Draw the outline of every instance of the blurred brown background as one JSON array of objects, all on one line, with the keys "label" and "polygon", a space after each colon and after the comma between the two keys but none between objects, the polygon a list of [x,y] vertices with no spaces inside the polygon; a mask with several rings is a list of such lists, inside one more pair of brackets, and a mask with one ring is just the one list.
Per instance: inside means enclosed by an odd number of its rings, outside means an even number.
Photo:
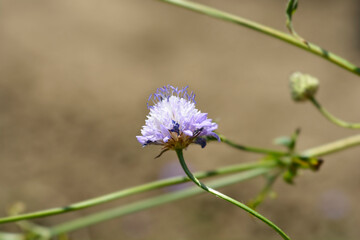
[{"label": "blurred brown background", "polygon": [[[16,201],[23,201],[29,211],[64,205],[161,178],[165,170],[177,165],[175,153],[169,151],[159,159],[152,159],[159,151],[158,147],[141,148],[135,137],[139,134],[147,113],[146,100],[156,88],[168,84],[181,87],[187,85],[197,94],[198,108],[219,122],[219,132],[240,143],[271,148],[274,137],[291,134],[298,126],[302,131],[298,145],[301,150],[355,134],[354,130],[341,129],[324,120],[310,103],[296,104],[289,98],[288,77],[293,71],[299,70],[313,75],[322,80],[318,100],[337,116],[350,121],[360,121],[358,107],[360,87],[359,78],[320,58],[279,41],[244,28],[207,17],[153,0],[119,0],[97,1],[65,0],[1,0],[0,8],[0,216],[5,216],[6,209]],[[279,181],[274,187],[279,196],[262,204],[258,210],[276,223],[295,239],[345,239],[354,240],[360,237],[360,191],[360,150],[356,148],[324,158],[326,162],[318,173],[305,172],[297,178],[294,187]],[[130,239],[175,239],[280,239],[277,235],[265,225],[227,203],[207,194],[155,208],[77,231],[71,234],[73,239]],[[360,65],[359,36],[359,1],[355,0],[302,0],[294,19],[295,28],[303,37]],[[199,1],[285,31],[285,0],[228,0],[224,1],[202,0]],[[237,151],[221,144],[211,143],[204,149],[192,145],[184,154],[193,169],[205,170],[236,163],[256,160],[259,156]],[[259,179],[225,188],[224,192],[244,202],[254,197],[265,181]],[[100,210],[130,202],[152,193],[69,214],[35,220],[39,224],[50,225]],[[0,225],[0,231],[17,231],[13,224]]]}]

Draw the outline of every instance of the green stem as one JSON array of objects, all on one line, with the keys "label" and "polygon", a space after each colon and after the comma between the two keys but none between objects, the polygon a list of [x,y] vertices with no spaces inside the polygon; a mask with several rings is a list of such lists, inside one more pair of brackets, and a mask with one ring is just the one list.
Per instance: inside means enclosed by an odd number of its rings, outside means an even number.
[{"label": "green stem", "polygon": [[[165,203],[192,196],[201,192],[201,189],[197,188],[195,189],[187,189],[182,192],[177,192],[173,195],[165,194],[166,200],[162,201],[162,196],[135,203],[107,211],[108,215],[105,212],[99,213],[83,218],[83,222],[79,219],[74,220],[51,228],[52,235],[57,232],[59,234],[76,229],[98,223],[102,221],[156,206]],[[74,210],[92,206],[136,193],[142,192],[148,190],[188,181],[188,178],[180,177],[175,177],[150,183],[127,189],[121,191],[71,205],[65,208],[58,208],[26,214],[8,218],[0,219],[1,223],[10,222],[26,219],[52,215],[69,211],[68,207],[72,206]],[[244,164],[225,167],[214,171],[202,172],[196,173],[196,177],[200,178],[210,176],[258,168],[250,171],[214,181],[208,184],[210,186],[216,188],[242,181],[264,174],[277,164],[273,162],[263,162],[265,163]],[[309,157],[317,157],[326,155],[346,149],[355,146],[360,145],[360,135],[356,135],[317,147],[303,151],[300,156]],[[0,233],[0,239],[4,236],[10,239],[23,239],[20,234]]]},{"label": "green stem", "polygon": [[[319,146],[303,151],[299,154],[293,156],[293,157],[306,158],[314,157],[318,157],[341,151],[355,146],[360,145],[360,135],[355,135],[353,136],[338,140],[334,142]],[[219,134],[222,141],[227,144],[238,149],[257,153],[272,154],[275,156],[286,156],[290,154],[283,152],[278,152],[271,150],[257,148],[250,147],[239,145],[227,139]],[[253,149],[257,149],[259,151],[252,151]]]},{"label": "green stem", "polygon": [[[202,190],[196,187],[191,187],[186,189],[177,191],[176,192],[164,194],[160,196],[140,201],[130,204],[113,209],[94,214],[58,225],[50,228],[51,237],[72,231],[118,217],[154,207],[167,203],[186,198],[197,195],[204,192]],[[239,173],[234,175],[209,182],[209,186],[218,188],[226,186],[253,178],[262,175],[266,173],[271,169],[256,169],[248,171],[249,172]]]},{"label": "green stem", "polygon": [[[30,213],[19,215],[2,218],[0,220],[0,224],[3,223],[13,222],[21,220],[31,219],[49,216],[78,210],[90,207],[111,201],[124,197],[143,192],[189,181],[189,179],[184,177],[174,177],[168,179],[160,180],[130,188],[98,197],[66,206],[49,209]],[[306,157],[317,157],[326,155],[359,145],[360,145],[360,135],[356,135],[347,138],[338,140],[334,142],[303,151],[299,156]],[[198,179],[214,176],[238,172],[261,167],[274,167],[278,163],[270,162],[261,162],[259,163],[250,163],[233,165],[206,172],[199,172],[195,174]],[[235,147],[240,146],[229,140],[223,142]],[[245,149],[254,149],[250,147],[245,147]],[[261,152],[264,153],[271,153],[269,152]],[[224,140],[226,138],[222,136]],[[241,146],[240,149],[244,149]],[[272,153],[275,153],[271,150]]]},{"label": "green stem", "polygon": [[[5,223],[28,219],[38,218],[48,216],[74,211],[90,207],[104,203],[135,194],[156,189],[189,181],[188,177],[181,177],[179,176],[166,179],[160,180],[137,186],[126,189],[87,200],[72,204],[67,206],[54,208],[30,213],[19,215],[2,218],[0,220],[0,224]],[[226,174],[244,171],[257,168],[269,168],[273,167],[278,164],[274,162],[259,162],[257,163],[249,163],[233,165],[221,168],[214,170],[202,172],[197,172],[196,175],[199,178],[206,178],[208,177]]]},{"label": "green stem", "polygon": [[265,199],[269,194],[272,189],[272,187],[276,180],[280,175],[284,171],[280,171],[276,173],[268,176],[266,176],[266,183],[264,187],[261,191],[257,196],[256,198],[255,198],[251,201],[247,205],[254,209],[256,209]]},{"label": "green stem", "polygon": [[308,157],[318,157],[331,154],[340,151],[350,148],[354,146],[360,145],[360,133],[359,135],[355,135],[350,137],[335,141],[321,146],[306,150],[301,153],[301,156]]},{"label": "green stem", "polygon": [[314,44],[309,42],[305,42],[291,35],[260,24],[237,16],[223,11],[200,4],[183,0],[160,0],[160,1],[175,5],[184,8],[219,19],[237,24],[265,34],[283,41],[312,53],[321,57],[351,72],[357,75],[360,75],[360,68],[348,61]]},{"label": "green stem", "polygon": [[272,155],[282,157],[280,156],[285,156],[289,155],[289,153],[280,151],[275,151],[275,150],[259,148],[241,145],[237,144],[234,142],[228,139],[224,136],[220,134],[218,134],[220,138],[221,142],[225,143],[232,147],[245,151],[256,153]]},{"label": "green stem", "polygon": [[24,236],[22,234],[12,233],[8,233],[0,232],[0,239],[3,240],[24,240]]},{"label": "green stem", "polygon": [[[0,220],[0,224],[3,223],[13,222],[21,220],[39,218],[78,210],[90,207],[111,201],[124,197],[143,192],[189,181],[189,179],[184,177],[174,177],[168,179],[160,180],[130,188],[98,197],[66,206],[49,209],[30,213],[19,215],[2,218]],[[360,145],[360,135],[356,135],[347,138],[338,140],[334,142],[303,151],[299,156],[306,157],[317,157],[326,155],[359,145]],[[220,168],[216,170],[204,172],[199,172],[195,174],[198,179],[214,176],[238,172],[261,167],[273,167],[278,163],[270,162],[261,162],[257,163],[239,164]],[[223,142],[235,147],[240,146],[229,140]],[[245,149],[255,149],[251,147],[245,147]],[[261,152],[264,153],[274,153],[274,151],[270,150],[272,152]],[[223,140],[226,138],[222,136]],[[244,150],[241,146],[240,149]]]},{"label": "green stem", "polygon": [[235,205],[246,211],[252,215],[256,217],[268,225],[272,228],[284,239],[290,239],[281,229],[272,222],[254,210],[242,203],[218,191],[207,186],[198,180],[192,173],[188,168],[184,159],[182,149],[176,149],[176,152],[179,159],[181,165],[183,169],[189,178],[198,186],[204,190],[214,195]]},{"label": "green stem", "polygon": [[314,97],[311,97],[310,100],[314,105],[320,112],[323,116],[333,123],[341,127],[355,129],[359,129],[360,127],[360,123],[349,123],[339,119],[334,116],[330,113],[323,107],[321,105]]}]

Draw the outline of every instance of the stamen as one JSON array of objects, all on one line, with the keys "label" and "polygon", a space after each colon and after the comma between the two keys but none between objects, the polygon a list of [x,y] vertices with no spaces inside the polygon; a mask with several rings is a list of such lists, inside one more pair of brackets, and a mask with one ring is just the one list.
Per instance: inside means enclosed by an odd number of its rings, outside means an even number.
[{"label": "stamen", "polygon": [[193,138],[195,138],[200,135],[204,128],[203,127],[199,129],[196,129],[193,134]]},{"label": "stamen", "polygon": [[179,123],[175,122],[177,121],[172,120],[173,128],[169,131],[171,132],[175,132],[179,135],[180,135],[179,128]]},{"label": "stamen", "polygon": [[[176,96],[180,98],[183,98],[194,103],[196,103],[195,99],[195,95],[192,91],[189,95],[188,90],[188,86],[185,87],[181,89],[177,88],[179,87],[174,87],[170,85],[167,85],[157,89],[155,93],[150,95],[147,104],[148,109],[152,108],[152,106],[164,100],[169,100],[171,96]],[[152,105],[150,104],[152,101]]]}]

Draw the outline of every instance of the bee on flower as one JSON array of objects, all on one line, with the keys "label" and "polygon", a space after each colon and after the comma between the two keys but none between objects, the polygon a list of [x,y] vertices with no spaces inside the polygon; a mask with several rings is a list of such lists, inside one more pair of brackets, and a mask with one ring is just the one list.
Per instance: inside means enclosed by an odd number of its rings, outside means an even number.
[{"label": "bee on flower", "polygon": [[151,145],[162,145],[162,152],[156,157],[160,157],[165,151],[172,150],[183,149],[187,147],[192,143],[200,144],[202,148],[206,146],[206,137],[214,137],[219,140],[219,136],[214,132],[218,127],[217,123],[212,122],[212,119],[207,118],[207,113],[203,113],[195,108],[195,96],[194,92],[188,93],[188,86],[181,89],[169,85],[158,89],[155,93],[150,95],[147,104],[148,108],[150,111],[144,125],[141,130],[141,136],[136,136],[137,140],[144,146]]}]

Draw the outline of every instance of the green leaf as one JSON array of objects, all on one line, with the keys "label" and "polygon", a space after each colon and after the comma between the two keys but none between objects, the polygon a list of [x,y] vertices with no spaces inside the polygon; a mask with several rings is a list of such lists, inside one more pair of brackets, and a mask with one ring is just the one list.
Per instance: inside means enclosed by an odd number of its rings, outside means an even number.
[{"label": "green leaf", "polygon": [[292,138],[291,138],[287,136],[283,136],[279,137],[274,140],[274,144],[284,146],[288,148],[292,145]]},{"label": "green leaf", "polygon": [[290,152],[293,152],[295,148],[297,139],[300,133],[300,129],[296,129],[294,133],[293,133],[291,137],[285,136],[279,137],[274,140],[274,143],[277,145],[281,145],[287,147]]},{"label": "green leaf", "polygon": [[298,169],[297,166],[293,165],[291,166],[290,166],[288,170],[285,173],[284,171],[283,177],[284,181],[290,184],[293,184],[294,183],[293,179],[297,176]]},{"label": "green leaf", "polygon": [[296,145],[297,139],[300,133],[300,128],[298,128],[298,130],[297,128],[291,137],[291,146],[290,144],[289,149],[292,153],[294,150]]},{"label": "green leaf", "polygon": [[293,26],[292,21],[293,14],[295,13],[298,7],[298,0],[289,0],[288,3],[286,11],[286,16],[287,20],[286,21],[286,25],[291,34],[295,37],[301,41],[309,47],[309,46],[308,42],[296,33]]},{"label": "green leaf", "polygon": [[294,35],[294,34],[297,35],[292,25],[292,17],[295,12],[296,12],[298,5],[298,0],[289,0],[287,5],[286,14],[287,20],[286,24],[288,29],[289,29],[290,33]]}]

